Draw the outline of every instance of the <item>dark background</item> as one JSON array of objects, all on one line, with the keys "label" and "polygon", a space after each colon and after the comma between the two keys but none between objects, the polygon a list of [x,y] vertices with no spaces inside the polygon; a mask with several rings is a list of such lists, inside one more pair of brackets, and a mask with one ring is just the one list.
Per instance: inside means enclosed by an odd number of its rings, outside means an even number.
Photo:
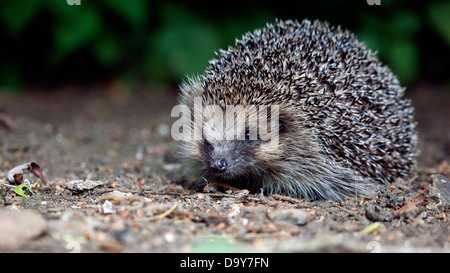
[{"label": "dark background", "polygon": [[25,92],[35,87],[50,89],[70,85],[85,86],[111,81],[120,81],[131,89],[140,86],[175,87],[188,75],[201,74],[216,51],[234,44],[235,38],[240,38],[245,32],[264,27],[267,22],[273,23],[275,19],[319,19],[355,32],[371,49],[379,52],[379,56],[399,77],[403,85],[412,85],[425,81],[448,88],[450,65],[450,1],[416,1],[380,0],[380,6],[374,0],[318,1],[200,1],[194,0],[188,1],[100,0],[96,1],[80,0],[80,5],[70,5],[64,0],[0,0],[0,31],[2,38],[0,56],[0,89],[4,92]]}]

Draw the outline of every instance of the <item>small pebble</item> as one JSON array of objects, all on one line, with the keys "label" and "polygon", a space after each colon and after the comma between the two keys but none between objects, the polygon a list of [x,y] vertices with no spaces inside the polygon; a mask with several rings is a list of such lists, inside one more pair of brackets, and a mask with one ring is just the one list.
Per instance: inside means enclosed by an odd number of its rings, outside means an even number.
[{"label": "small pebble", "polygon": [[103,212],[105,214],[115,213],[116,212],[113,208],[113,206],[112,202],[111,202],[107,200],[106,200],[102,206]]}]

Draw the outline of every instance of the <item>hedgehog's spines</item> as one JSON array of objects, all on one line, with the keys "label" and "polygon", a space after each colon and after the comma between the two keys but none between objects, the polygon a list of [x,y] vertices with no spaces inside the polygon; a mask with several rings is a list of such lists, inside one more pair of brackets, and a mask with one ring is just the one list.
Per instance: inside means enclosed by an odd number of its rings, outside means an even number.
[{"label": "hedgehog's spines", "polygon": [[[355,193],[369,194],[378,183],[390,183],[397,177],[408,177],[415,163],[417,136],[414,130],[413,109],[409,101],[403,98],[404,90],[396,76],[376,56],[376,52],[371,51],[351,33],[338,27],[331,27],[325,22],[304,20],[300,23],[296,21],[276,19],[274,24],[268,23],[265,28],[246,33],[236,42],[234,47],[218,51],[203,75],[190,79],[181,85],[181,101],[192,107],[193,97],[202,97],[204,105],[219,105],[223,108],[227,105],[280,105],[280,120],[285,129],[280,135],[280,148],[274,149],[263,142],[253,146],[229,143],[217,143],[222,151],[229,149],[230,172],[221,176],[210,173],[207,156],[200,154],[201,143],[187,141],[184,146],[185,155],[208,178],[230,182],[230,176],[237,183],[252,184],[268,193],[282,192],[291,195],[309,198],[330,198],[339,199]],[[231,167],[237,163],[245,172]],[[211,156],[216,152],[213,148]]]}]

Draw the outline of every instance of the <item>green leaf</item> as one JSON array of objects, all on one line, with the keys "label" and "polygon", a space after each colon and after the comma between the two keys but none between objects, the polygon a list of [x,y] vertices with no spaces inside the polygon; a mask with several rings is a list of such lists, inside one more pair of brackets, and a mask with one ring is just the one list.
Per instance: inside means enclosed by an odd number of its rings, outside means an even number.
[{"label": "green leaf", "polygon": [[208,64],[208,60],[214,57],[214,51],[219,48],[219,37],[214,28],[193,13],[174,5],[168,4],[163,11],[163,23],[156,33],[150,39],[150,48],[146,55],[145,65],[150,76],[154,79],[167,75],[178,79],[188,74],[202,73]]},{"label": "green leaf", "polygon": [[41,1],[31,0],[23,0],[19,1],[18,0],[14,1],[9,1],[3,4],[0,10],[0,15],[5,23],[9,32],[14,35],[20,34],[30,21],[30,20],[34,18],[38,10],[42,3]]},{"label": "green leaf", "polygon": [[106,33],[99,38],[93,48],[93,52],[98,61],[105,65],[111,65],[120,59],[121,55],[121,49],[117,39],[112,34]]},{"label": "green leaf", "polygon": [[102,2],[117,14],[122,17],[133,26],[136,27],[143,24],[147,19],[147,2],[144,0],[130,0],[126,1],[120,0],[105,0]]},{"label": "green leaf", "polygon": [[390,47],[386,48],[387,52],[387,57],[389,60],[389,64],[394,72],[398,75],[401,81],[405,83],[409,83],[416,77],[419,65],[419,55],[417,47],[409,38],[404,40],[396,40],[392,41]]},{"label": "green leaf", "polygon": [[357,34],[359,40],[363,41],[367,46],[367,47],[373,51],[379,51],[383,46],[383,37],[386,36],[382,34],[383,27],[383,23],[381,19],[373,15],[368,14],[363,21]]},{"label": "green leaf", "polygon": [[363,232],[369,234],[373,232],[381,226],[381,222],[375,222],[371,224],[363,229]]},{"label": "green leaf", "polygon": [[28,195],[23,192],[23,188],[25,187],[28,188],[29,191],[34,194],[35,193],[31,190],[30,186],[29,188],[26,184],[22,184],[18,185],[18,186],[14,188],[14,192],[23,197],[29,197],[29,195]]},{"label": "green leaf", "polygon": [[67,9],[73,9],[73,12],[65,12],[67,17],[60,16],[58,24],[54,27],[55,47],[55,54],[57,59],[58,59],[78,49],[93,40],[99,32],[101,28],[101,19],[99,14],[91,8],[79,8],[79,6],[71,6],[67,5]]},{"label": "green leaf", "polygon": [[444,39],[450,47],[450,2],[438,2],[430,4],[428,10],[428,14],[431,24]]},{"label": "green leaf", "polygon": [[419,17],[414,11],[407,9],[398,11],[396,14],[394,14],[392,18],[387,21],[385,25],[385,29],[390,32],[391,37],[409,37],[414,34],[418,31],[420,27],[420,22]]}]

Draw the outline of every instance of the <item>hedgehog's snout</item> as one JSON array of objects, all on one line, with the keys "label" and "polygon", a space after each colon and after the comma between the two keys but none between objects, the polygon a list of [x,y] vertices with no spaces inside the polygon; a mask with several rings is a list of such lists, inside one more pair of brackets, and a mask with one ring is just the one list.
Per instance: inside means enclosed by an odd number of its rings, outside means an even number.
[{"label": "hedgehog's snout", "polygon": [[210,166],[213,172],[218,173],[222,173],[226,171],[227,169],[227,163],[225,158],[214,158],[211,163]]}]

